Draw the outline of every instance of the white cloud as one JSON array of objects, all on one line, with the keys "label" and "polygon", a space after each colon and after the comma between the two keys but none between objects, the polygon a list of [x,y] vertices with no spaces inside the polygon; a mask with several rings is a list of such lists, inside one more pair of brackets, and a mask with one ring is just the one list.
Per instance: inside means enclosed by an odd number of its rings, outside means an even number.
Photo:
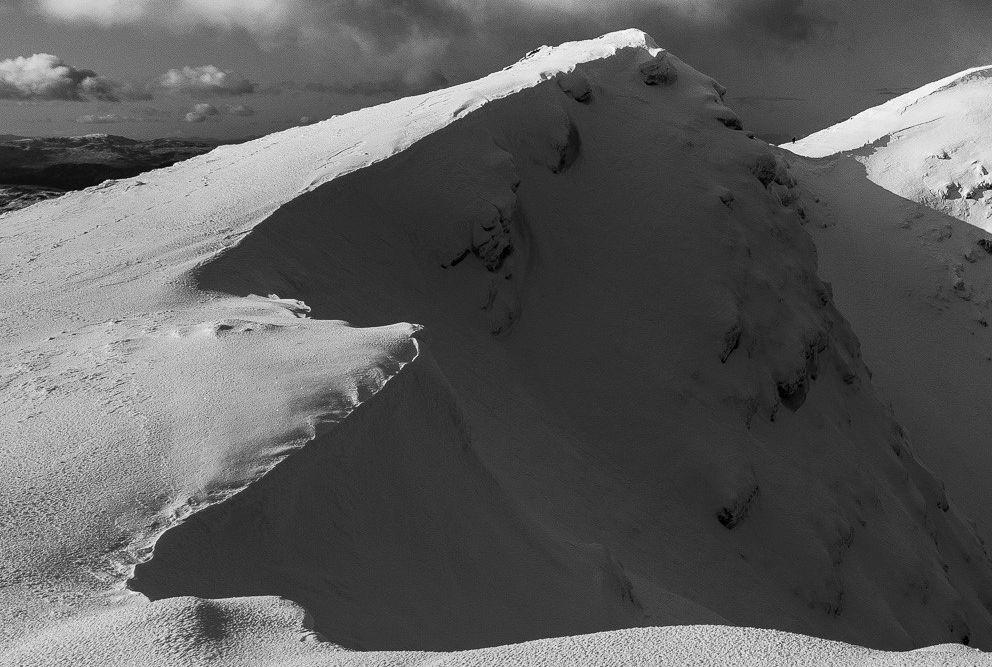
[{"label": "white cloud", "polygon": [[40,0],[38,4],[40,9],[45,13],[56,18],[71,20],[88,20],[93,22],[109,24],[114,23],[127,23],[140,19],[147,10],[153,6],[152,0]]},{"label": "white cloud", "polygon": [[35,99],[80,100],[89,98],[110,101],[116,101],[115,89],[118,85],[86,69],[79,69],[67,64],[55,55],[41,53],[26,57],[17,57],[0,61],[0,99]]},{"label": "white cloud", "polygon": [[171,69],[158,77],[153,83],[152,87],[168,92],[176,92],[200,95],[235,95],[248,94],[254,92],[256,85],[249,80],[229,70],[222,70],[212,65],[205,65],[196,67],[187,66],[180,69]]},{"label": "white cloud", "polygon": [[108,113],[106,114],[91,114],[80,116],[75,119],[75,123],[88,124],[110,124],[121,123],[127,120],[133,120],[114,113]]},{"label": "white cloud", "polygon": [[277,30],[283,27],[290,21],[296,7],[300,4],[300,0],[36,0],[36,6],[43,13],[51,17],[65,20],[84,21],[106,25],[112,25],[142,22],[186,29],[205,24],[227,29],[242,27],[253,32],[265,32]]},{"label": "white cloud", "polygon": [[224,105],[219,108],[209,103],[198,103],[193,106],[192,110],[185,114],[184,118],[186,122],[195,123],[203,122],[212,117],[224,115],[239,116],[245,117],[254,115],[255,111],[252,107],[243,104],[231,105]]},{"label": "white cloud", "polygon": [[185,115],[184,120],[187,122],[193,123],[204,122],[207,118],[220,115],[220,112],[216,107],[208,103],[197,103],[190,112]]},{"label": "white cloud", "polygon": [[243,104],[238,104],[236,105],[226,105],[223,107],[223,111],[228,114],[238,116],[251,116],[255,114],[255,110],[250,106]]}]

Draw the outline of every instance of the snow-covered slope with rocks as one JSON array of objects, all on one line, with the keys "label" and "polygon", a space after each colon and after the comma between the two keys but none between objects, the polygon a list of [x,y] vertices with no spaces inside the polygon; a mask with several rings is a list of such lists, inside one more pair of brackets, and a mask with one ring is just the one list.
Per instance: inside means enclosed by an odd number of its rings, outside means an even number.
[{"label": "snow-covered slope with rocks", "polygon": [[[0,511],[3,518],[0,660],[12,664],[527,664],[595,664],[603,654],[622,664],[725,664],[735,654],[763,663],[920,664],[919,654],[882,654],[805,637],[716,626],[628,631],[453,654],[432,653],[623,628],[700,623],[777,628],[889,650],[953,642],[992,647],[992,564],[941,483],[917,459],[903,430],[876,396],[853,332],[819,277],[804,195],[781,154],[743,133],[718,84],[661,49],[637,30],[535,51],[513,66],[476,82],[364,110],[211,153],[171,167],[67,196],[1,217],[2,333]],[[972,649],[945,647],[926,653],[959,665],[985,658]]]},{"label": "snow-covered slope with rocks", "polygon": [[992,67],[972,69],[918,89],[784,148],[804,157],[785,157],[812,194],[804,199],[824,278],[831,282],[838,305],[858,333],[877,388],[894,409],[896,419],[907,429],[919,455],[942,478],[966,517],[976,522],[984,539],[992,539],[992,492],[987,481],[992,473],[992,452],[986,435],[992,428],[988,399],[992,392],[992,238],[989,234],[992,199],[985,194],[987,165],[992,165]]}]

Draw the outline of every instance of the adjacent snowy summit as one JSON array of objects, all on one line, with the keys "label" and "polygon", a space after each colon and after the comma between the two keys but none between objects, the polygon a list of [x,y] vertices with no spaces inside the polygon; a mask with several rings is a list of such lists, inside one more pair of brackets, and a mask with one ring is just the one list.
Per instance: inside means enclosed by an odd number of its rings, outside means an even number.
[{"label": "adjacent snowy summit", "polygon": [[861,113],[844,122],[783,147],[797,154],[812,157],[822,157],[846,153],[854,155],[864,164],[869,179],[890,191],[946,213],[988,231],[992,229],[992,142],[992,66],[970,69],[925,86]]},{"label": "adjacent snowy summit", "polygon": [[992,562],[969,515],[917,455],[912,437],[877,393],[858,336],[820,272],[810,222],[824,223],[828,204],[799,181],[791,157],[749,135],[724,100],[726,90],[634,29],[530,53],[518,63],[478,81],[374,107],[208,153],[170,167],[77,192],[0,217],[0,444],[6,463],[0,470],[0,665],[93,665],[762,664],[992,665],[981,649],[992,647]]}]

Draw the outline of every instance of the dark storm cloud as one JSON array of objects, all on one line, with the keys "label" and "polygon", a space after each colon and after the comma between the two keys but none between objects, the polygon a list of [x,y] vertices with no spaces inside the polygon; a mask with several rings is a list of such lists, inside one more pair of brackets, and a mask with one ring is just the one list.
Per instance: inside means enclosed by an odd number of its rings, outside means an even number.
[{"label": "dark storm cloud", "polygon": [[753,47],[781,49],[830,35],[835,23],[832,3],[800,0],[637,0],[621,3],[592,3],[576,0],[552,3],[523,0],[464,2],[448,0],[377,0],[359,3],[331,3],[318,12],[319,19],[303,39],[316,52],[331,53],[327,61],[338,63],[325,85],[336,92],[386,93],[407,94],[445,85],[448,79],[461,80],[490,71],[495,61],[510,62],[535,45],[578,39],[632,26],[642,28],[660,40],[677,30],[720,40],[723,48],[743,43]]},{"label": "dark storm cloud", "polygon": [[732,8],[729,12],[729,16],[738,18],[746,24],[757,28],[772,37],[785,43],[804,42],[831,32],[838,22],[831,16],[834,8],[821,3],[817,6],[803,0],[740,0],[729,4]]},{"label": "dark storm cloud", "polygon": [[[880,0],[876,3],[853,3],[842,0],[625,0],[619,3],[584,0],[31,0],[22,5],[53,19],[97,25],[137,25],[211,37],[227,32],[254,35],[262,59],[265,53],[292,53],[295,71],[280,72],[280,76],[292,76],[300,88],[308,81],[319,81],[326,93],[402,95],[472,78],[508,64],[532,47],[588,37],[623,28],[640,27],[688,61],[720,77],[727,70],[740,81],[747,78],[739,63],[764,58],[772,65],[790,59],[820,68],[816,76],[827,74],[828,59],[844,49],[859,49],[874,72],[903,67],[903,61],[891,55],[905,54],[926,30],[945,35],[948,24],[954,24],[955,38],[944,49],[970,54],[988,52],[987,39],[979,28],[982,18],[992,18],[988,3],[978,0],[947,0],[938,4],[928,0]],[[776,87],[761,81],[756,66],[751,81],[768,91]],[[180,88],[189,77],[178,77],[175,83]],[[211,94],[201,88],[193,94]],[[215,92],[232,89],[221,85]],[[874,86],[890,83],[876,80]]]},{"label": "dark storm cloud", "polygon": [[817,7],[804,0],[637,0],[621,3],[592,3],[576,0],[548,3],[531,0],[478,1],[440,0],[372,0],[364,2],[321,3],[311,5],[312,22],[297,33],[298,42],[319,61],[329,64],[323,82],[303,85],[309,90],[349,94],[412,94],[481,75],[542,43],[551,44],[633,26],[640,27],[660,38],[675,31],[692,32],[731,45],[746,42],[750,48],[783,48],[829,35],[834,25],[830,3],[820,2]]},{"label": "dark storm cloud", "polygon": [[[585,0],[318,0],[162,0],[34,0],[36,10],[56,19],[106,25],[144,24],[188,31],[195,24],[223,30],[244,30],[255,34],[266,47],[300,46],[312,71],[321,73],[326,90],[343,93],[402,94],[422,91],[487,72],[495,63],[508,61],[535,45],[585,37],[632,26],[644,28],[659,38],[675,29],[759,43],[791,44],[810,40],[828,32],[833,24],[827,0],[635,0],[619,3],[596,3]],[[250,92],[248,85],[234,86],[213,79],[214,72],[171,70],[158,89],[190,89],[195,95],[216,92]]]}]

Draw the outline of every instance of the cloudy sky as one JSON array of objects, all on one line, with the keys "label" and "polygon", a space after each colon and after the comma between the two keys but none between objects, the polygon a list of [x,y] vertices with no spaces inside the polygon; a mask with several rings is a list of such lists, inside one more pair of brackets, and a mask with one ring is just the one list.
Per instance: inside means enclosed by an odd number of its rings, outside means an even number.
[{"label": "cloudy sky", "polygon": [[750,128],[770,139],[806,134],[918,85],[974,65],[992,64],[991,2],[983,0],[519,0],[0,0],[0,134],[45,135],[105,132],[141,137],[185,135],[232,137],[254,135],[480,76],[509,64],[536,46],[592,36],[624,27],[639,27],[653,35],[658,43],[731,88],[731,102]]}]

